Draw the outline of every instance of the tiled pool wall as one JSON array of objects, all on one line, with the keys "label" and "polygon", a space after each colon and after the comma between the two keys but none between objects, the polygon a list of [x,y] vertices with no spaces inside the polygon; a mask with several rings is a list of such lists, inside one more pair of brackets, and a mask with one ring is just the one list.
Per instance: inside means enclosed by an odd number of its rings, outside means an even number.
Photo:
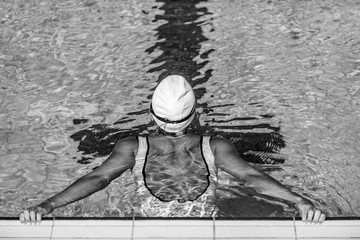
[{"label": "tiled pool wall", "polygon": [[117,220],[113,219],[103,220],[97,219],[79,220],[62,220],[52,219],[44,220],[40,225],[25,225],[14,219],[0,220],[0,239],[30,239],[69,239],[73,240],[82,239],[99,239],[103,240],[118,239],[125,240],[144,239],[201,240],[225,239],[229,240],[242,239],[353,239],[360,239],[360,218],[355,219],[329,220],[322,224],[307,224],[295,219],[281,220],[218,220],[214,219],[198,220],[193,219],[189,220],[156,219],[124,220]]}]

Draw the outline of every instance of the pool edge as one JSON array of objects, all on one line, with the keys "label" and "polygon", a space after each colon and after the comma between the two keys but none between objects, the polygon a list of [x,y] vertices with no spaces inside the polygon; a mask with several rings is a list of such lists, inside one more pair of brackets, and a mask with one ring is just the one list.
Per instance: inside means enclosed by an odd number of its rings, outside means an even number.
[{"label": "pool edge", "polygon": [[329,218],[331,219],[322,224],[307,224],[298,220],[288,219],[280,219],[272,218],[272,220],[265,218],[261,220],[249,219],[236,220],[198,219],[174,219],[164,218],[135,220],[131,219],[88,218],[84,219],[80,218],[51,218],[47,218],[38,225],[21,224],[17,218],[0,218],[0,239],[67,239],[71,240],[84,239],[99,239],[103,240],[114,239],[170,239],[174,240],[207,239],[285,239],[360,239],[360,217],[345,218],[342,220]]}]

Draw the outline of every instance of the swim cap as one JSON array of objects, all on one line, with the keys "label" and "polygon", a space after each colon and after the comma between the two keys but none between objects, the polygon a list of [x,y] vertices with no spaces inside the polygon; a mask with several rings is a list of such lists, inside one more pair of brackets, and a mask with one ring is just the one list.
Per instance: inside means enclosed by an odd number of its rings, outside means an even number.
[{"label": "swim cap", "polygon": [[153,117],[155,121],[164,131],[169,132],[178,132],[182,131],[191,123],[194,118],[195,108],[195,96],[192,88],[185,78],[181,76],[177,75],[170,75],[161,81],[155,90],[152,98],[152,102],[150,108]]}]

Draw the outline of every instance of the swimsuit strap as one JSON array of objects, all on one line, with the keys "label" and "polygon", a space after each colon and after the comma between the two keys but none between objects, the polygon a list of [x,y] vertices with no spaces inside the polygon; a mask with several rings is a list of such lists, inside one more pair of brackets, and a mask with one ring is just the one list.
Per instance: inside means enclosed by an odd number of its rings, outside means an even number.
[{"label": "swimsuit strap", "polygon": [[205,161],[208,166],[210,174],[210,177],[213,179],[211,180],[217,181],[217,169],[215,165],[214,156],[210,146],[211,136],[203,136],[202,139],[202,150],[204,158]]},{"label": "swimsuit strap", "polygon": [[147,137],[143,137],[139,136],[138,139],[138,149],[136,157],[136,160],[144,160],[147,154],[148,148],[148,146]]}]

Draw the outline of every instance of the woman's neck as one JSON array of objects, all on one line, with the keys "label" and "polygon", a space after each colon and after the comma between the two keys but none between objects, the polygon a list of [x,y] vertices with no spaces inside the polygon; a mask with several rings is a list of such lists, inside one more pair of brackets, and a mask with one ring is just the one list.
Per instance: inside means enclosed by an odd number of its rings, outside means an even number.
[{"label": "woman's neck", "polygon": [[178,138],[185,136],[187,133],[185,131],[173,132],[169,132],[165,131],[162,129],[158,129],[158,133],[163,136],[169,137]]}]

